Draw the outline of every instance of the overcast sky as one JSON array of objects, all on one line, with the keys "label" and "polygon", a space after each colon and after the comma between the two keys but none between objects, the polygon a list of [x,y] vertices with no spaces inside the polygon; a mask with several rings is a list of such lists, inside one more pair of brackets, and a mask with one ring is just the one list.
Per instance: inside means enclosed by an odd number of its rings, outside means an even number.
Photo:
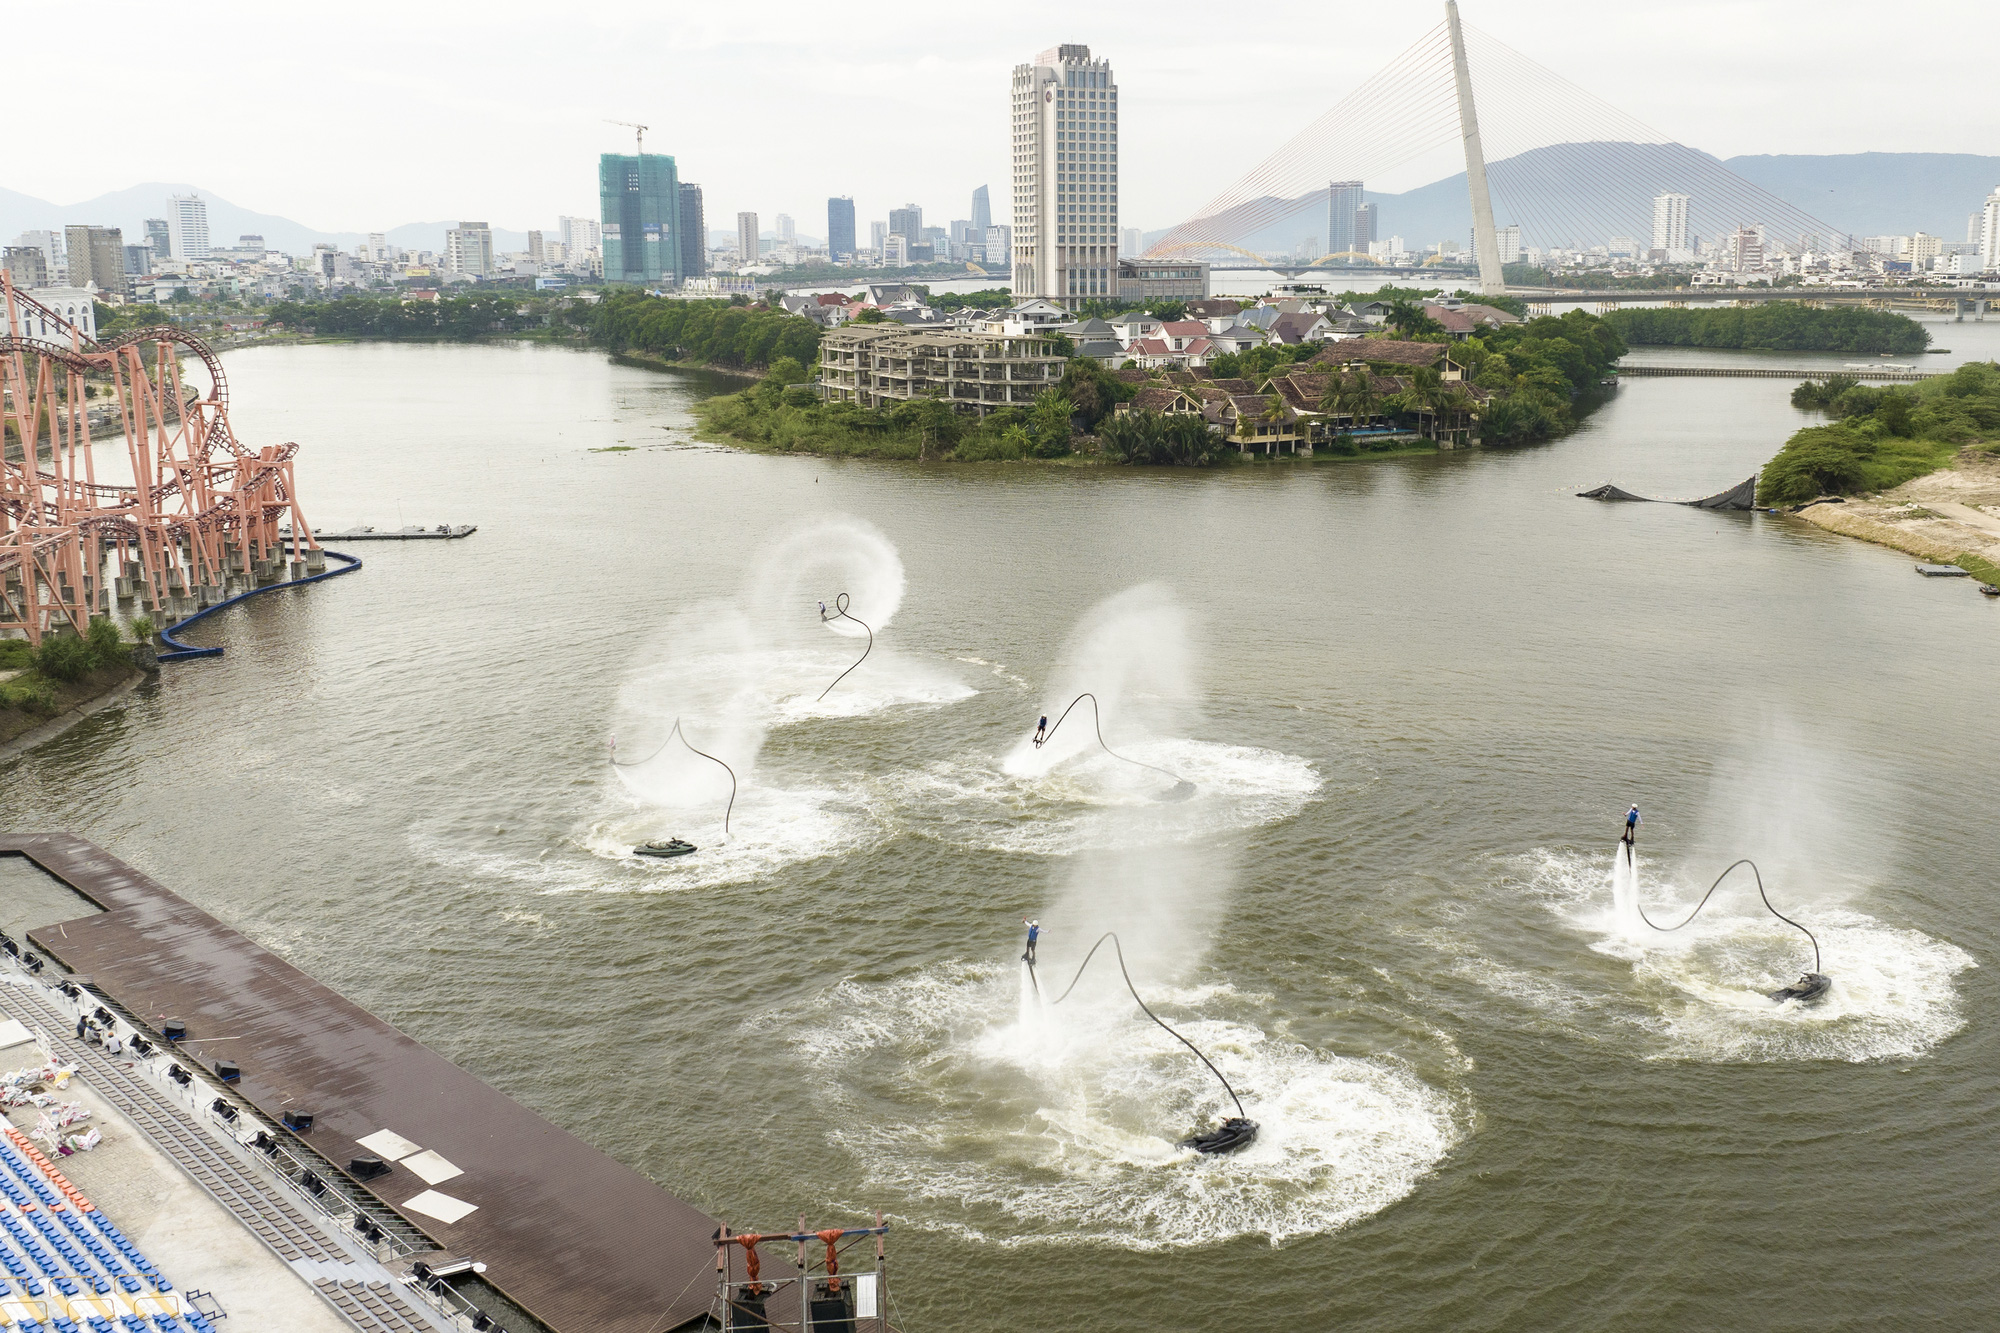
[{"label": "overcast sky", "polygon": [[[702,183],[711,227],[731,227],[736,210],[792,214],[804,234],[823,235],[827,195],[852,194],[862,225],[914,200],[933,224],[968,215],[970,190],[989,183],[997,222],[1006,220],[1008,76],[1013,65],[1058,42],[1083,42],[1112,60],[1120,83],[1124,223],[1159,228],[1179,221],[1441,21],[1442,0],[1343,5],[1194,3],[830,4],[817,0],[436,4],[327,6],[110,0],[93,6],[11,5],[7,89],[13,107],[0,186],[65,204],[145,181],[191,181],[240,205],[329,230],[378,230],[409,221],[480,218],[506,228],[549,227],[562,212],[595,216],[595,155],[633,142],[604,118],[647,122],[647,147],[676,155],[682,179]],[[1717,154],[1912,151],[2000,153],[1993,0],[1947,0],[1902,8],[1879,1],[1607,3],[1602,0],[1462,0],[1464,19],[1680,141]],[[1392,190],[1423,180],[1369,181]]]}]

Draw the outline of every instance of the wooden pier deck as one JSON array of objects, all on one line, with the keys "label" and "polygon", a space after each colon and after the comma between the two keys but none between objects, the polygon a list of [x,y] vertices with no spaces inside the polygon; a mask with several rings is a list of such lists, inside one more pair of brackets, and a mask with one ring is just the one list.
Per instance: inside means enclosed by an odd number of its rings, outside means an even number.
[{"label": "wooden pier deck", "polygon": [[[56,833],[0,836],[0,855],[23,855],[104,911],[30,932],[32,944],[155,1027],[168,1016],[184,1019],[190,1032],[179,1058],[197,1064],[203,1035],[233,1038],[216,1052],[241,1065],[240,1092],[274,1121],[287,1109],[311,1110],[317,1122],[300,1140],[343,1168],[353,1156],[401,1157],[385,1176],[360,1184],[446,1250],[487,1264],[484,1280],[557,1333],[665,1333],[705,1314],[713,1297],[714,1220],[637,1173],[548,1122],[81,837]],[[474,1206],[452,1222],[410,1204],[417,1198],[436,1209]],[[380,1150],[383,1130],[408,1141],[412,1155]]]}]

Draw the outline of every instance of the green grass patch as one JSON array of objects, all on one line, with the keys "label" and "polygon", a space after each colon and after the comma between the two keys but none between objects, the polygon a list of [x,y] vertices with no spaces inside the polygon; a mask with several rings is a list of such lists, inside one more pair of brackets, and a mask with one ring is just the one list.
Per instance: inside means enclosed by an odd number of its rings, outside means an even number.
[{"label": "green grass patch", "polygon": [[2000,566],[1972,553],[1961,553],[1953,562],[1983,583],[2000,586]]},{"label": "green grass patch", "polygon": [[636,450],[634,446],[626,445],[620,445],[597,447],[590,448],[589,452],[628,452]]}]

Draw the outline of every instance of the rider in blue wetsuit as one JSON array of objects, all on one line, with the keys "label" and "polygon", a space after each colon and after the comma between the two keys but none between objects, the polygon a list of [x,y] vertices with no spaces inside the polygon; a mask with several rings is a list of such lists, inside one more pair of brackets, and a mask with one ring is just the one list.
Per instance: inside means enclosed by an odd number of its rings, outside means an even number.
[{"label": "rider in blue wetsuit", "polygon": [[1622,841],[1631,846],[1636,844],[1636,828],[1642,822],[1639,807],[1632,805],[1625,818],[1625,830]]},{"label": "rider in blue wetsuit", "polygon": [[1033,743],[1038,748],[1045,742],[1048,723],[1048,718],[1044,715],[1040,717]]},{"label": "rider in blue wetsuit", "polygon": [[1024,919],[1024,924],[1028,927],[1026,950],[1022,956],[1023,960],[1031,966],[1035,964],[1038,939],[1041,928],[1037,919]]}]

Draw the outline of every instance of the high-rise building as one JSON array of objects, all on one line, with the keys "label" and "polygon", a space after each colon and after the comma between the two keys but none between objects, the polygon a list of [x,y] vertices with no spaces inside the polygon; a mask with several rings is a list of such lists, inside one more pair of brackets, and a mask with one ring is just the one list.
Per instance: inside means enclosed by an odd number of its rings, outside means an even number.
[{"label": "high-rise building", "polygon": [[1501,263],[1505,265],[1521,262],[1523,249],[1521,228],[1519,224],[1511,224],[1496,230],[1496,237]]},{"label": "high-rise building", "polygon": [[444,266],[448,272],[482,278],[494,273],[492,233],[486,222],[461,220],[458,226],[447,231]]},{"label": "high-rise building", "polygon": [[1010,263],[1012,252],[1012,226],[996,224],[988,228],[985,237],[985,263],[990,266],[998,266]]},{"label": "high-rise building", "polygon": [[195,260],[209,259],[211,253],[206,202],[197,193],[184,196],[173,196],[171,200],[170,230],[173,256],[180,259]]},{"label": "high-rise building", "polygon": [[153,267],[153,252],[150,244],[123,245],[124,270],[128,283],[128,291],[130,278],[150,274]]},{"label": "high-rise building", "polygon": [[1996,187],[1995,191],[1986,198],[1980,217],[1981,221],[1979,247],[1980,267],[1983,272],[2000,271],[2000,187]]},{"label": "high-rise building", "polygon": [[740,266],[754,265],[759,261],[761,250],[758,213],[741,210],[737,215],[737,250]]},{"label": "high-rise building", "polygon": [[869,248],[878,255],[882,254],[888,232],[888,225],[883,222],[877,221],[870,224],[871,244]]},{"label": "high-rise building", "polygon": [[797,241],[795,220],[788,214],[780,213],[774,218],[775,238],[778,245],[795,246]]},{"label": "high-rise building", "polygon": [[1726,254],[1733,268],[1740,272],[1757,270],[1763,268],[1764,258],[1763,238],[1759,228],[1751,226],[1742,226],[1735,229],[1724,243]]},{"label": "high-rise building", "polygon": [[1013,290],[1018,297],[1038,296],[1072,307],[1091,299],[1117,295],[1118,173],[1117,86],[1108,60],[1093,60],[1086,44],[1061,44],[1014,68],[1010,87],[1013,173]]},{"label": "high-rise building", "polygon": [[1376,204],[1363,201],[1355,210],[1353,249],[1358,253],[1367,254],[1376,240],[1379,223]]},{"label": "high-rise building", "polygon": [[829,197],[827,204],[827,234],[829,255],[833,260],[851,259],[855,250],[855,212],[851,197]]},{"label": "high-rise building", "polygon": [[681,202],[675,158],[661,154],[604,154],[600,156],[600,221],[605,281],[612,282],[678,284],[681,278],[680,219]]},{"label": "high-rise building", "polygon": [[1669,259],[1677,254],[1685,258],[1690,252],[1688,219],[1690,195],[1676,193],[1662,193],[1654,198],[1652,249],[1666,252]]},{"label": "high-rise building", "polygon": [[1119,258],[1137,258],[1144,250],[1143,232],[1140,228],[1127,227],[1120,230],[1119,251]]},{"label": "high-rise building", "polygon": [[266,249],[264,238],[261,234],[240,234],[237,243],[237,249],[242,250],[251,250],[262,252]]},{"label": "high-rise building", "polygon": [[94,283],[100,292],[124,294],[129,290],[126,274],[122,229],[85,225],[70,225],[65,228],[65,247],[68,258],[68,286],[83,288]]},{"label": "high-rise building", "polygon": [[29,245],[6,246],[4,252],[0,252],[0,268],[4,268],[14,286],[23,289],[34,289],[53,285],[43,251],[39,246]]},{"label": "high-rise building", "polygon": [[702,188],[697,184],[682,183],[680,187],[680,229],[681,273],[683,282],[706,274],[708,270],[704,198]]},{"label": "high-rise building", "polygon": [[1366,239],[1359,237],[1356,228],[1357,211],[1364,205],[1363,184],[1360,180],[1330,181],[1328,195],[1327,234],[1327,253],[1335,255],[1366,254]]},{"label": "high-rise building", "polygon": [[601,249],[601,224],[596,220],[582,217],[560,216],[559,225],[563,245],[574,263],[588,252]]},{"label": "high-rise building", "polygon": [[530,260],[538,264],[546,258],[545,253],[543,233],[538,230],[530,230],[527,234],[527,253]]},{"label": "high-rise building", "polygon": [[887,228],[889,234],[902,236],[912,244],[923,240],[922,208],[912,202],[902,208],[891,208]]},{"label": "high-rise building", "polygon": [[970,221],[973,235],[981,239],[992,224],[989,190],[985,184],[973,191],[971,209],[972,215]]},{"label": "high-rise building", "polygon": [[[369,233],[366,247],[367,253],[365,257],[372,262],[387,262],[391,257],[391,249],[387,241],[385,233]],[[249,238],[244,238],[244,242],[238,242],[241,248]]]},{"label": "high-rise building", "polygon": [[896,233],[885,234],[882,246],[882,262],[885,267],[903,268],[911,263],[911,244],[907,237]]},{"label": "high-rise building", "polygon": [[12,243],[18,247],[31,247],[39,249],[43,253],[48,285],[60,285],[66,282],[67,267],[64,249],[64,232],[52,229],[23,231]]},{"label": "high-rise building", "polygon": [[152,246],[156,259],[170,258],[173,254],[170,225],[166,219],[148,218],[143,223],[148,243]]}]

